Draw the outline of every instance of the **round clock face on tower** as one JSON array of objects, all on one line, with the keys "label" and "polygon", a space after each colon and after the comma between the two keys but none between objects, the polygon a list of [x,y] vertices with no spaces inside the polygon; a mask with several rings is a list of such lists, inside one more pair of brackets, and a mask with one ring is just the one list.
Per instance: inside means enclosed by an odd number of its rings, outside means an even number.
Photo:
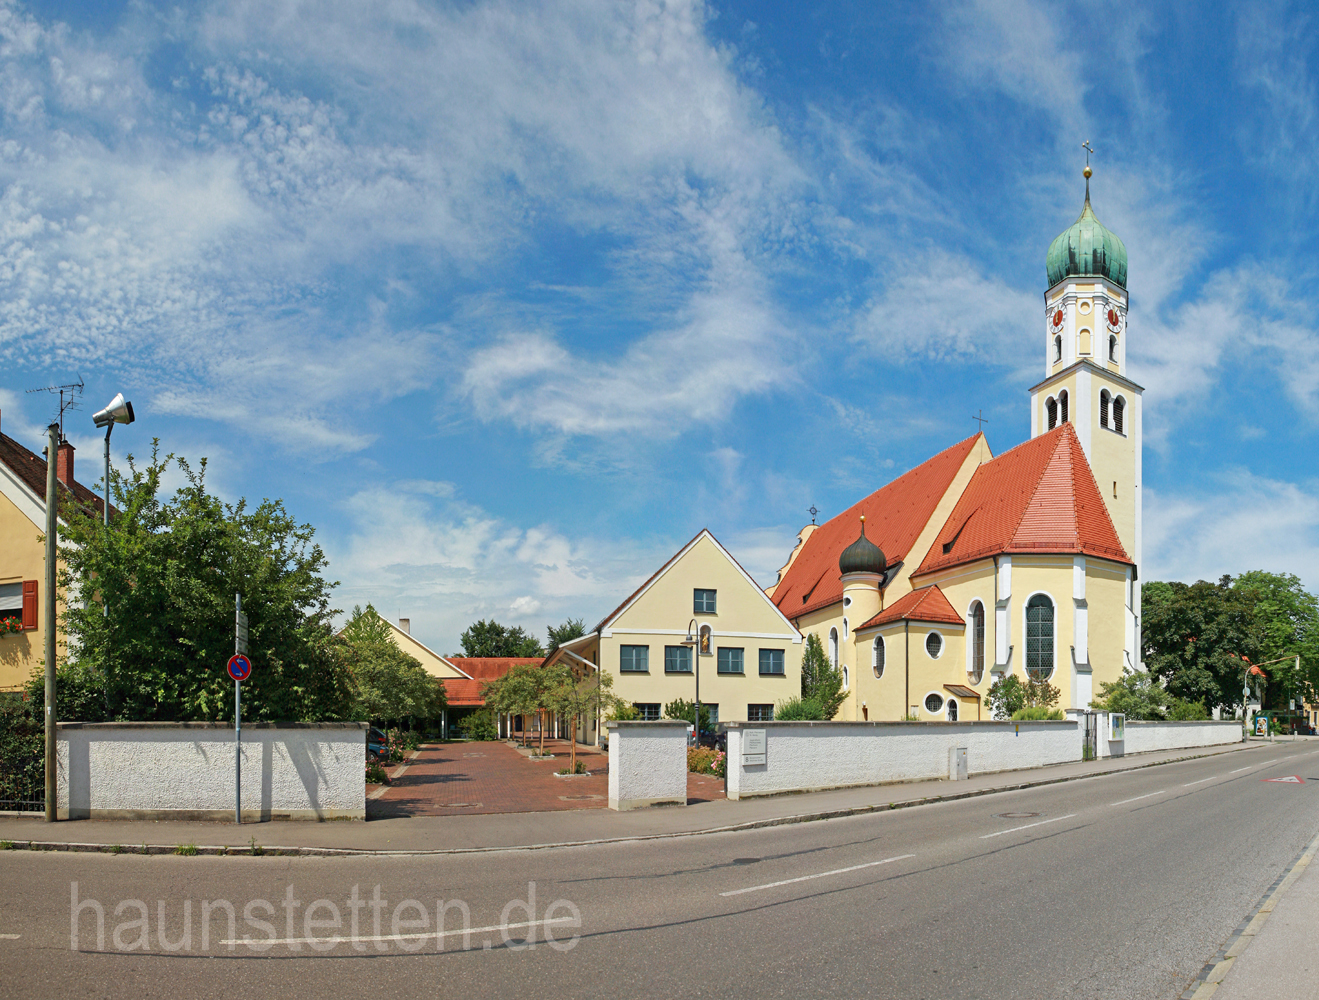
[{"label": "round clock face on tower", "polygon": [[1064,316],[1062,310],[1057,310],[1052,317],[1052,326],[1056,329],[1062,326]]},{"label": "round clock face on tower", "polygon": [[1115,308],[1109,308],[1107,315],[1107,322],[1109,330],[1115,333],[1120,331],[1121,319]]}]

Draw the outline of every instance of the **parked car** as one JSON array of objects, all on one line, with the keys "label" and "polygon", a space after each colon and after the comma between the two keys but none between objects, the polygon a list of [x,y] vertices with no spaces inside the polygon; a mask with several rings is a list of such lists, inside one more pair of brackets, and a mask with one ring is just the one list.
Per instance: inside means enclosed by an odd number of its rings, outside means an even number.
[{"label": "parked car", "polygon": [[366,745],[368,759],[375,759],[385,763],[388,758],[388,746],[386,734],[374,726],[368,729]]}]

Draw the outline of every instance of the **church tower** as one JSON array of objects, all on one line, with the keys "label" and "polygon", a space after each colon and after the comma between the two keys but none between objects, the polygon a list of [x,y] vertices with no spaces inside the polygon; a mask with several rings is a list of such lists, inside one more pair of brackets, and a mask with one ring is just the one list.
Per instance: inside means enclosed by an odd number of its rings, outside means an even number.
[{"label": "church tower", "polygon": [[1138,660],[1139,573],[1142,551],[1141,513],[1142,503],[1142,387],[1127,377],[1128,312],[1127,251],[1123,241],[1100,223],[1091,207],[1089,185],[1092,170],[1087,162],[1084,206],[1078,220],[1051,243],[1046,260],[1048,288],[1044,296],[1044,380],[1030,389],[1032,438],[1066,422],[1072,423],[1100,489],[1119,538],[1137,569],[1129,574],[1127,605],[1129,612],[1127,651],[1133,661]]}]

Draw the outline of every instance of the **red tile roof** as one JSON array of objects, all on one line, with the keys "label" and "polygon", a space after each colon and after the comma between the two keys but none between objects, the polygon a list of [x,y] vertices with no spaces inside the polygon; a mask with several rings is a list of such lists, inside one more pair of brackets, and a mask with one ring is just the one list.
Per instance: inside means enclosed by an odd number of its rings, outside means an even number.
[{"label": "red tile roof", "polygon": [[[44,459],[7,435],[0,433],[0,462],[9,467],[44,505],[46,495],[47,466]],[[72,488],[73,495],[80,504],[93,509],[99,514],[102,510],[102,499],[85,486],[75,481]],[[58,488],[61,493],[67,493],[68,487],[60,481]],[[111,511],[112,515],[116,512],[112,505]]]},{"label": "red tile roof", "polygon": [[442,678],[447,700],[450,707],[484,705],[481,689],[484,684],[504,676],[515,666],[527,664],[538,665],[542,662],[541,658],[461,657],[444,657],[445,661],[467,674],[470,678]]},{"label": "red tile roof", "polygon": [[903,620],[960,625],[966,624],[963,619],[952,606],[938,586],[934,585],[915,590],[905,595],[858,628],[858,631],[875,626]]},{"label": "red tile roof", "polygon": [[980,436],[975,435],[943,451],[842,512],[812,533],[774,592],[773,601],[789,619],[843,600],[838,561],[843,550],[859,536],[859,516],[865,514],[867,537],[881,547],[890,565],[905,559]]},{"label": "red tile roof", "polygon": [[1081,553],[1121,562],[1131,562],[1118,537],[1072,424],[1066,423],[1024,443],[978,468],[915,576],[1000,554],[1021,553]]}]

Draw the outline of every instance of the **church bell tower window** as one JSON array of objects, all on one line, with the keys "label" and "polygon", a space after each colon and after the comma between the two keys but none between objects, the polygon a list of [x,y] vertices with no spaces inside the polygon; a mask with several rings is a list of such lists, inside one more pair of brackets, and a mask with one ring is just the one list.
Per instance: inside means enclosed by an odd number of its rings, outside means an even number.
[{"label": "church bell tower window", "polygon": [[1100,410],[1100,423],[1101,427],[1107,428],[1109,425],[1110,396],[1107,390],[1102,390],[1100,394],[1100,400],[1099,404]]},{"label": "church bell tower window", "polygon": [[1048,429],[1053,430],[1057,425],[1057,401],[1051,396],[1046,403]]},{"label": "church bell tower window", "polygon": [[1069,423],[1068,394],[1065,390],[1059,393],[1060,423]]},{"label": "church bell tower window", "polygon": [[1116,397],[1113,401],[1113,429],[1119,434],[1124,433],[1124,419],[1125,401],[1120,397]]}]

